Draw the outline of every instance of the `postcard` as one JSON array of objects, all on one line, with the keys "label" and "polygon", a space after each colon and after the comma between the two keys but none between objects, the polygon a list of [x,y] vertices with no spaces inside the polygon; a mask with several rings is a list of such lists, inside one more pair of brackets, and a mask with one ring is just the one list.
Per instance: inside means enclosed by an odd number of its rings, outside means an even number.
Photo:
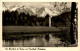
[{"label": "postcard", "polygon": [[0,35],[1,35],[0,39],[1,45],[0,50],[3,51],[28,51],[26,50],[30,51],[32,50],[39,51],[37,50],[41,51],[43,50],[46,51],[50,51],[48,50],[53,51],[78,51],[80,50],[79,47],[79,28],[78,30],[79,26],[79,1],[76,0],[72,1],[53,1],[51,0],[47,1],[43,0],[45,1],[39,0],[40,1],[32,0],[4,0],[0,2],[2,3],[1,4],[0,8],[1,6],[0,12],[1,16],[0,17],[1,22],[0,27],[1,28],[0,33],[1,31]]}]

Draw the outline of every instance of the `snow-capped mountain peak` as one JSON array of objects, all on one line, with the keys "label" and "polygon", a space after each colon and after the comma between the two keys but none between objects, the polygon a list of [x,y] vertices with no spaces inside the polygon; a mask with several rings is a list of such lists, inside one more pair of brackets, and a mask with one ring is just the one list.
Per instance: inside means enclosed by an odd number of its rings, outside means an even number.
[{"label": "snow-capped mountain peak", "polygon": [[[49,15],[50,16],[56,16],[60,14],[64,11],[66,10],[59,11],[58,9],[54,8],[43,7],[39,8],[33,6],[29,6],[19,5],[13,5],[15,6],[10,6],[8,10],[11,11],[15,11],[16,9],[19,13],[24,12],[25,14],[29,13],[31,15],[36,15],[41,17],[45,17],[48,13]],[[5,10],[5,9],[4,8],[4,10]]]},{"label": "snow-capped mountain peak", "polygon": [[56,16],[60,14],[58,11],[53,11],[48,8],[44,8],[44,10],[41,14],[40,16],[45,17],[48,13],[50,17],[52,16]]},{"label": "snow-capped mountain peak", "polygon": [[10,9],[9,7],[10,11],[14,11],[19,8],[21,7],[18,5],[13,5],[15,6],[11,6]]},{"label": "snow-capped mountain peak", "polygon": [[31,8],[32,11],[35,15],[36,13],[35,9]]}]

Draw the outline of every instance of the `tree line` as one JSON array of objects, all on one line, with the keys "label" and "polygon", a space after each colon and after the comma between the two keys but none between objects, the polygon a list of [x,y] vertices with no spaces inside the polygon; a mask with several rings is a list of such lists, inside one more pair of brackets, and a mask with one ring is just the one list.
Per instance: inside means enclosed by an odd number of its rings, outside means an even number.
[{"label": "tree line", "polygon": [[25,25],[26,26],[46,26],[44,24],[45,18],[39,17],[38,17],[35,15],[26,14],[23,12],[19,13],[18,11],[13,11],[11,12],[7,10],[8,11],[3,11],[2,15],[3,13],[3,24],[4,26],[9,25],[13,25],[18,26],[16,25],[23,26]]},{"label": "tree line", "polygon": [[[36,15],[32,15],[28,14],[30,13],[26,14],[23,12],[19,13],[16,9],[16,11],[9,11],[7,10],[2,12],[3,26],[49,26],[49,15],[48,14],[44,17],[39,17]],[[68,25],[70,22],[70,12],[66,12],[58,16],[53,17],[55,16],[52,17],[52,22],[51,20],[52,24],[51,22],[52,26],[56,27],[59,26],[57,27],[62,26],[68,26]]]}]

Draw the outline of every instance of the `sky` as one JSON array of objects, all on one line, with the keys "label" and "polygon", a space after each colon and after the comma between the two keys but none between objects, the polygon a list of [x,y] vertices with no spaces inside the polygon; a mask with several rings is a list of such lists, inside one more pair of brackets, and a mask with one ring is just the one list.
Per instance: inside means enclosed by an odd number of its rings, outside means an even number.
[{"label": "sky", "polygon": [[[53,5],[55,4],[50,4],[50,2],[4,2],[6,7],[10,8],[9,7],[14,5],[18,5],[31,6],[38,7],[39,8],[44,7],[53,8]],[[67,7],[71,7],[71,3],[65,4],[67,5]],[[57,5],[59,5],[58,3]],[[59,3],[60,3],[60,2],[59,1]]]},{"label": "sky", "polygon": [[46,3],[42,2],[5,2],[5,4],[8,8],[9,7],[13,5],[21,5],[28,6],[41,7],[52,7],[50,4],[45,2]]}]

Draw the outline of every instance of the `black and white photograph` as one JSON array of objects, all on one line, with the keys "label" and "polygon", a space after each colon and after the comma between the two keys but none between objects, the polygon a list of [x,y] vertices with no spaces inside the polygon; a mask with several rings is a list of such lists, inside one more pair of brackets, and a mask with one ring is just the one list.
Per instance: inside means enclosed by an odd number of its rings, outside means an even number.
[{"label": "black and white photograph", "polygon": [[2,2],[2,47],[77,47],[78,45],[78,6],[77,8],[78,3],[76,2]]}]

